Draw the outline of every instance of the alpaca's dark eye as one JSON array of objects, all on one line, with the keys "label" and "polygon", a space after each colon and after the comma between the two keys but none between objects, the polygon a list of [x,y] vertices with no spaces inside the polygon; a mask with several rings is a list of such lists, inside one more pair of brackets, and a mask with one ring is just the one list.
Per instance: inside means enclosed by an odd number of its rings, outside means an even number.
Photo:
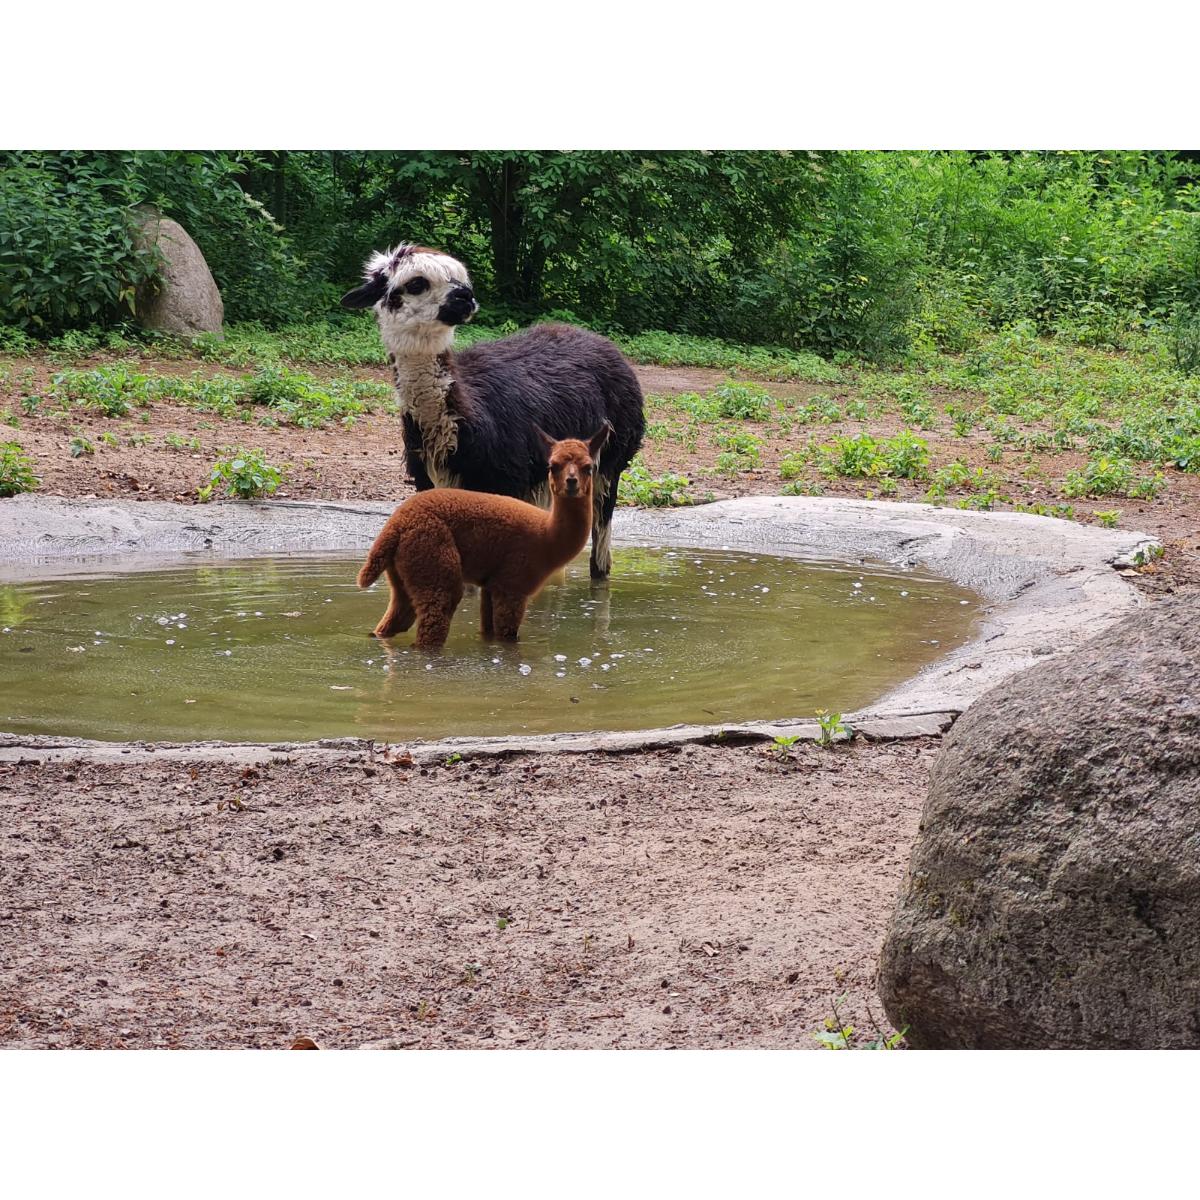
[{"label": "alpaca's dark eye", "polygon": [[587,464],[580,467],[582,474],[587,475],[591,475],[593,468],[591,464]]},{"label": "alpaca's dark eye", "polygon": [[426,278],[418,276],[407,282],[404,286],[404,290],[407,294],[414,295],[420,294],[428,290],[430,286],[429,282]]}]

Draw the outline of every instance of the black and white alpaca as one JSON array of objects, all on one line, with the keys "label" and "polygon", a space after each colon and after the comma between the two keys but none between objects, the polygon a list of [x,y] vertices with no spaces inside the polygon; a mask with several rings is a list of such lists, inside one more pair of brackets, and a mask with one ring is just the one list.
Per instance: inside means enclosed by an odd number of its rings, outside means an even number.
[{"label": "black and white alpaca", "polygon": [[644,430],[643,394],[631,366],[612,341],[590,331],[559,324],[540,325],[502,340],[478,344],[459,353],[451,352],[455,326],[470,320],[479,309],[465,266],[447,254],[421,246],[407,245],[372,257],[365,265],[364,284],[341,298],[346,308],[374,307],[393,373],[402,416],[407,466],[419,490],[445,486],[506,495],[549,507],[544,441],[538,427],[555,439],[586,438],[606,421],[614,428],[597,466],[590,566],[593,577],[604,578],[611,568],[611,523],[620,475],[640,448]]}]

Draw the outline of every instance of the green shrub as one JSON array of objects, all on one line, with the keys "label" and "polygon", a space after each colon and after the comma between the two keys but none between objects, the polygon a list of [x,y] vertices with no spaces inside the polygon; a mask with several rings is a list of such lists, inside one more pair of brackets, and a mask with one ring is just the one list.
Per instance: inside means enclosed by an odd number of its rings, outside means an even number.
[{"label": "green shrub", "polygon": [[5,498],[36,489],[40,481],[33,470],[32,463],[21,445],[15,442],[0,443],[0,498]]},{"label": "green shrub", "polygon": [[203,503],[211,500],[220,488],[225,495],[239,499],[254,499],[272,495],[282,483],[287,468],[273,465],[268,462],[264,451],[239,448],[228,452],[228,457],[219,460],[212,466],[209,482],[198,490],[198,497]]},{"label": "green shrub", "polygon": [[927,443],[906,430],[888,440],[878,440],[865,432],[853,437],[838,437],[834,443],[820,446],[818,450],[827,473],[853,478],[866,478],[888,476],[913,479],[924,479],[928,471],[929,457]]},{"label": "green shrub", "polygon": [[1153,498],[1163,486],[1163,478],[1160,472],[1140,479],[1136,477],[1133,466],[1128,460],[1116,459],[1101,456],[1090,460],[1082,471],[1072,470],[1067,472],[1061,493],[1067,498],[1098,497],[1113,495],[1135,498]]}]

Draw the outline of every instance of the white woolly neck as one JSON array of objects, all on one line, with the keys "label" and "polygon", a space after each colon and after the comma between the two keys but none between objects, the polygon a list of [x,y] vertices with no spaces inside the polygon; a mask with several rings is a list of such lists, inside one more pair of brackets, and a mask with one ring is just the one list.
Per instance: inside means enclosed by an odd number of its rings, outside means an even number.
[{"label": "white woolly neck", "polygon": [[379,312],[379,322],[382,341],[388,350],[398,358],[408,358],[437,357],[452,350],[455,332],[452,326],[439,325],[423,326],[417,329],[405,329],[389,322],[385,313]]}]

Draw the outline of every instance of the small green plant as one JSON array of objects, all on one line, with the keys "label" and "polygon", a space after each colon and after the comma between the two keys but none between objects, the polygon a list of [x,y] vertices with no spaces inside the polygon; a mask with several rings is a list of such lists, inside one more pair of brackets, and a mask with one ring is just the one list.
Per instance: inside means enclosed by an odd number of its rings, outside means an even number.
[{"label": "small green plant", "polygon": [[176,452],[199,452],[201,448],[200,440],[196,436],[189,437],[174,432],[164,435],[163,444],[169,449]]},{"label": "small green plant", "polygon": [[785,480],[795,479],[802,475],[809,457],[806,451],[801,450],[792,452],[784,456],[780,462],[780,477]]},{"label": "small green plant", "polygon": [[841,1006],[848,1000],[848,992],[831,1000],[832,1016],[824,1020],[824,1028],[814,1032],[812,1036],[823,1048],[831,1050],[895,1050],[901,1047],[908,1028],[888,1034],[880,1028],[868,1006],[868,1014],[875,1027],[875,1037],[865,1041],[856,1040],[856,1028],[846,1020],[841,1011]]},{"label": "small green plant", "polygon": [[5,498],[36,489],[40,481],[38,476],[34,473],[31,461],[20,444],[13,442],[0,443],[0,498]]},{"label": "small green plant", "polygon": [[759,467],[761,459],[762,440],[749,432],[720,433],[716,439],[716,443],[722,450],[715,461],[715,469],[719,474],[732,475]]},{"label": "small green plant", "polygon": [[153,442],[153,436],[147,433],[137,433],[129,435],[128,440],[129,446],[137,448],[143,447]]},{"label": "small green plant", "polygon": [[269,464],[263,450],[239,449],[229,452],[229,457],[217,461],[212,467],[209,482],[198,490],[198,498],[203,502],[210,501],[218,489],[222,489],[225,495],[239,499],[253,499],[271,495],[279,488],[287,468]]},{"label": "small green plant", "polygon": [[17,415],[7,408],[0,411],[0,422],[14,428],[19,427],[19,419]]},{"label": "small green plant", "polygon": [[1107,528],[1116,528],[1121,514],[1119,510],[1112,510],[1102,511],[1098,510],[1093,514],[1102,527]]},{"label": "small green plant", "polygon": [[78,458],[84,456],[94,455],[95,451],[94,444],[87,438],[81,434],[71,437],[68,448],[71,458]]},{"label": "small green plant", "polygon": [[448,756],[445,761],[445,765],[449,767],[457,764],[463,761],[463,757],[461,753],[455,752]]},{"label": "small green plant", "polygon": [[792,756],[792,749],[800,739],[800,735],[787,736],[783,735],[776,735],[773,739],[770,749],[775,758],[780,761],[789,761]]},{"label": "small green plant", "polygon": [[683,506],[691,504],[692,500],[687,490],[690,485],[686,476],[673,473],[668,473],[655,477],[651,475],[638,456],[622,474],[619,485],[618,494],[619,504],[631,506],[654,507]]},{"label": "small green plant", "polygon": [[99,435],[98,440],[101,444],[110,447],[119,447],[119,440],[116,434],[106,429]]},{"label": "small green plant", "polygon": [[831,713],[825,709],[817,709],[816,714],[819,728],[818,743],[822,748],[831,748],[837,735],[848,736],[848,729],[843,720],[841,713]]},{"label": "small green plant", "polygon": [[928,473],[929,457],[927,443],[907,430],[903,430],[900,434],[883,444],[883,453],[886,466],[885,474],[908,479],[924,479]]}]

